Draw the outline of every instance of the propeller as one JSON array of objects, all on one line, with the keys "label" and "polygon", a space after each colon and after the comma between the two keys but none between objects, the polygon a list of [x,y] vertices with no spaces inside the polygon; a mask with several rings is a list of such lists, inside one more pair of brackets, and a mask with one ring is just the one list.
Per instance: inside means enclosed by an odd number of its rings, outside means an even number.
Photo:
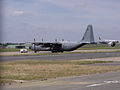
[{"label": "propeller", "polygon": [[99,37],[99,40],[101,40],[101,37]]},{"label": "propeller", "polygon": [[64,39],[61,40],[64,41]]},{"label": "propeller", "polygon": [[35,42],[35,37],[34,39],[34,44]]},{"label": "propeller", "polygon": [[57,39],[55,39],[55,42],[57,42]]},{"label": "propeller", "polygon": [[34,49],[35,54],[36,52],[35,41],[35,37],[34,39],[34,45],[33,43],[34,47],[33,45]]},{"label": "propeller", "polygon": [[42,40],[43,42],[43,37]]}]

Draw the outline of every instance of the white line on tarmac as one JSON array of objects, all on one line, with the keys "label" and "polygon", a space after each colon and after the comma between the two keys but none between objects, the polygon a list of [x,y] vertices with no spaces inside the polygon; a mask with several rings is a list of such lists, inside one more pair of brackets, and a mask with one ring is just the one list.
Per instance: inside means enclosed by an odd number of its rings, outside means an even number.
[{"label": "white line on tarmac", "polygon": [[104,85],[107,83],[100,83],[98,84],[94,84],[86,86],[87,87],[92,87]]},{"label": "white line on tarmac", "polygon": [[116,80],[112,81],[113,80],[109,81],[104,81],[104,83],[92,84],[85,87],[92,87],[99,86],[107,84],[111,84],[112,83],[113,84],[120,83],[120,80]]}]

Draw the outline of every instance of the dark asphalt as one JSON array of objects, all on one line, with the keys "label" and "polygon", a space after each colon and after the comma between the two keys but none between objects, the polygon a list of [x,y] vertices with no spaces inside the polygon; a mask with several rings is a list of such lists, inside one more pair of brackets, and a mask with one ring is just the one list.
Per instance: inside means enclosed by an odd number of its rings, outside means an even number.
[{"label": "dark asphalt", "polygon": [[49,55],[40,55],[26,56],[2,56],[0,59],[0,61],[7,61],[22,60],[72,60],[87,59],[101,58],[110,57],[120,57],[120,52],[108,52],[110,53],[106,52],[108,53],[104,52],[105,53],[101,52],[103,53],[86,53],[72,54],[63,54]]}]

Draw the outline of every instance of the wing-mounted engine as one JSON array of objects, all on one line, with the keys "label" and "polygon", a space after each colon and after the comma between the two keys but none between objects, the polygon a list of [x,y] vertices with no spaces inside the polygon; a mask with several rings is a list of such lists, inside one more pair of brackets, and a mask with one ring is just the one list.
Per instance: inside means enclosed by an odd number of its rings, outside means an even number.
[{"label": "wing-mounted engine", "polygon": [[62,44],[58,42],[57,43],[55,42],[52,43],[48,42],[34,42],[36,43],[32,43],[32,45],[31,49],[35,51],[33,52],[42,51],[50,51],[54,53],[57,52],[62,52]]},{"label": "wing-mounted engine", "polygon": [[108,43],[109,46],[114,47],[116,46],[117,42],[112,41]]}]

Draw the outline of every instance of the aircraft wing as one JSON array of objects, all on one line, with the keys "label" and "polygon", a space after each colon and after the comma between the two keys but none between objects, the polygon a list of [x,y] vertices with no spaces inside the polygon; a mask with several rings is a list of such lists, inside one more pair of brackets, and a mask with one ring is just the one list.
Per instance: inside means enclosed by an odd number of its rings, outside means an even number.
[{"label": "aircraft wing", "polygon": [[36,43],[31,43],[37,46],[46,47],[50,47],[61,46],[62,44],[58,42],[34,42]]}]

